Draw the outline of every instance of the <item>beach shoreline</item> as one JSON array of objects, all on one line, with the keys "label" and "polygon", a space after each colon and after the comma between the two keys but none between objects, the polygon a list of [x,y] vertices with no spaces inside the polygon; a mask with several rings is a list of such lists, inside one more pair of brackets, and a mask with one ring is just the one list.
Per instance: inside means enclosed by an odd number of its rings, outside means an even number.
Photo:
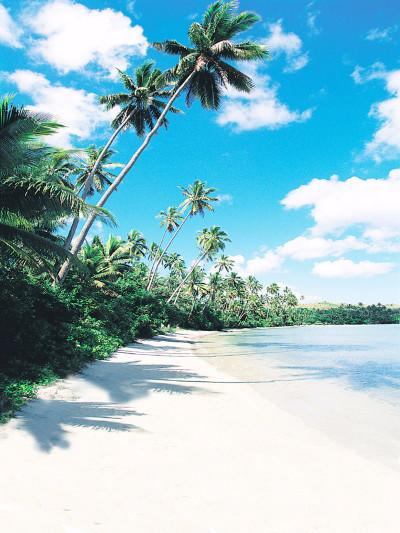
[{"label": "beach shoreline", "polygon": [[179,331],[120,348],[109,360],[92,363],[81,373],[41,389],[37,398],[26,405],[15,418],[0,429],[0,455],[4,460],[0,485],[0,528],[8,532],[100,533],[137,531],[143,533],[371,533],[397,531],[397,503],[400,484],[397,472],[368,460],[337,444],[296,417],[280,409],[254,390],[250,385],[215,368],[204,353],[195,349],[199,340],[212,332]]}]

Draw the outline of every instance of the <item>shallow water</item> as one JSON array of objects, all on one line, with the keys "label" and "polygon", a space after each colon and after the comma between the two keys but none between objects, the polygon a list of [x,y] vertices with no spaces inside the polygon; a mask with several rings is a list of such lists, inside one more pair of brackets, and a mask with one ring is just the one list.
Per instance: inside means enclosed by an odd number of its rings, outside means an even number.
[{"label": "shallow water", "polygon": [[305,423],[323,432],[336,441],[369,459],[378,460],[392,467],[400,468],[400,325],[368,325],[364,326],[307,326],[235,331],[204,337],[199,347],[199,355],[235,378],[231,381],[246,382],[277,405],[303,419]]}]

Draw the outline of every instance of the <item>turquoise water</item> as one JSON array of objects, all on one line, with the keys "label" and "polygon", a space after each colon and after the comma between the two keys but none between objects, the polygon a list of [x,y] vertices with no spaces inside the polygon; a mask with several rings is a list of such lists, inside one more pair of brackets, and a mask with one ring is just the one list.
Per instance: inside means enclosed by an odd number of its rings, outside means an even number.
[{"label": "turquoise water", "polygon": [[232,377],[232,382],[247,383],[279,407],[303,419],[305,423],[318,429],[332,438],[366,456],[383,461],[391,466],[400,467],[400,325],[367,325],[363,326],[308,326],[260,329],[225,332],[203,338],[198,354]]}]

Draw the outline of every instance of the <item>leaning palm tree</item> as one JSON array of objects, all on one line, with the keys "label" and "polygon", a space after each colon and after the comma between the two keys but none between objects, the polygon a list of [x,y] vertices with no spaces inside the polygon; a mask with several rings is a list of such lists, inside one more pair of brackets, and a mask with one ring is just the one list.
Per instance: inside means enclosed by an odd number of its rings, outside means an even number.
[{"label": "leaning palm tree", "polygon": [[153,272],[158,259],[159,253],[163,253],[162,248],[167,233],[172,233],[179,228],[180,223],[183,218],[179,209],[175,207],[168,207],[166,211],[161,211],[158,216],[160,219],[160,226],[165,228],[164,229],[159,245],[158,244],[159,252],[155,256],[149,272],[149,280],[148,287],[149,287]]},{"label": "leaning palm tree", "polygon": [[[85,187],[90,188],[97,169],[119,134],[125,129],[132,127],[138,136],[142,137],[145,133],[146,128],[153,129],[155,120],[159,118],[166,105],[162,99],[170,96],[170,91],[165,90],[166,81],[161,71],[154,67],[154,61],[147,61],[135,70],[133,78],[117,68],[120,80],[127,91],[102,96],[99,100],[108,111],[116,107],[119,110],[111,125],[115,130],[104,147],[97,155],[91,172],[88,177]],[[163,118],[160,125],[167,126],[167,120]],[[176,109],[171,107],[170,112],[180,112]]]},{"label": "leaning palm tree", "polygon": [[193,271],[199,264],[203,260],[209,260],[213,258],[215,254],[224,249],[227,242],[231,242],[226,232],[217,226],[213,226],[210,228],[201,230],[197,237],[197,241],[200,251],[198,256],[192,267],[176,289],[171,295],[168,300],[170,303],[173,299],[177,300],[180,292]]},{"label": "leaning palm tree", "polygon": [[[112,163],[108,160],[114,155],[114,151],[110,149],[97,148],[93,145],[82,151],[78,157],[78,161],[74,164],[70,164],[70,174],[77,174],[76,183],[76,188],[81,195],[81,199],[85,201],[87,197],[94,195],[95,192],[101,192],[106,186],[111,184],[116,175],[111,172],[112,169],[123,167],[122,163]],[[79,217],[74,217],[67,236],[64,243],[64,249],[69,250],[77,229],[79,222]],[[101,159],[98,161],[100,154],[103,154]]]},{"label": "leaning palm tree", "polygon": [[[158,130],[164,123],[164,119],[177,98],[186,90],[186,100],[189,105],[196,97],[205,109],[219,109],[221,97],[226,88],[231,87],[242,92],[250,92],[253,87],[252,79],[227,61],[237,62],[263,60],[268,55],[265,47],[250,40],[237,42],[236,37],[241,33],[251,29],[254,24],[260,20],[259,16],[250,12],[237,13],[237,2],[216,1],[207,9],[201,23],[194,23],[189,27],[188,34],[190,45],[186,46],[174,40],[154,44],[155,48],[168,54],[178,55],[179,63],[164,75],[164,81],[174,80],[175,84],[169,100],[158,119],[124,168],[100,199],[97,205],[102,207],[143,153]],[[71,250],[74,255],[78,252],[95,220],[95,216],[89,216]],[[61,283],[69,269],[69,262],[65,262],[59,273]]]},{"label": "leaning palm tree", "polygon": [[181,188],[184,199],[180,206],[182,212],[186,214],[182,221],[182,222],[168,242],[165,248],[161,253],[154,267],[152,276],[149,281],[147,289],[150,290],[152,286],[156,273],[165,253],[166,253],[189,218],[198,215],[204,216],[205,212],[214,210],[212,203],[219,200],[214,196],[212,196],[216,189],[211,187],[207,187],[206,183],[196,179],[194,183],[185,188]]}]

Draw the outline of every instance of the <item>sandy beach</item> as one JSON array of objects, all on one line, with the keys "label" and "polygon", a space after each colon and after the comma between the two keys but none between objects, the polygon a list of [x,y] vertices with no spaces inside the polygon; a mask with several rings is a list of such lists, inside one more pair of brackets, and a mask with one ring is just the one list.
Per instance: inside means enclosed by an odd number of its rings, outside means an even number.
[{"label": "sandy beach", "polygon": [[37,400],[31,402],[11,421],[0,429],[0,530],[6,533],[126,533],[397,533],[400,477],[397,471],[357,454],[270,402],[247,383],[218,370],[209,363],[204,353],[196,354],[196,332],[182,332],[140,342],[118,350],[111,359],[91,364],[80,374],[42,389]]}]

